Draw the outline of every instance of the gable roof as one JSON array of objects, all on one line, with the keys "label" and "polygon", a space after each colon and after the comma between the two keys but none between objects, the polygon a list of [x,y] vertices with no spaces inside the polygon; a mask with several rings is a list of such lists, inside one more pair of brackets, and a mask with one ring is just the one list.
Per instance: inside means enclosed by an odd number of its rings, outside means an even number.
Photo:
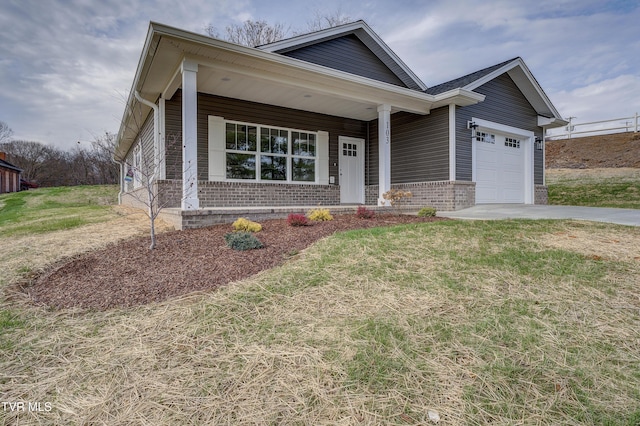
[{"label": "gable roof", "polygon": [[256,47],[264,51],[275,53],[284,54],[339,38],[352,35],[356,37],[408,88],[424,91],[428,88],[417,76],[384,42],[364,21],[360,20],[354,22],[306,34],[296,36],[276,42]]},{"label": "gable roof", "polygon": [[446,92],[453,89],[465,87],[486,76],[492,73],[496,70],[514,61],[519,58],[514,58],[474,72],[458,78],[430,87],[425,92],[434,95]]},{"label": "gable roof", "polygon": [[549,125],[550,127],[566,125],[568,123],[563,119],[524,62],[522,58],[518,57],[497,64],[449,81],[432,87],[426,90],[426,93],[437,95],[445,93],[452,90],[461,89],[472,91],[486,83],[505,73],[507,73],[539,115],[549,119],[540,125]]},{"label": "gable roof", "polygon": [[1,167],[13,170],[20,173],[20,172],[24,171],[23,170],[4,160],[0,159],[0,167]]}]

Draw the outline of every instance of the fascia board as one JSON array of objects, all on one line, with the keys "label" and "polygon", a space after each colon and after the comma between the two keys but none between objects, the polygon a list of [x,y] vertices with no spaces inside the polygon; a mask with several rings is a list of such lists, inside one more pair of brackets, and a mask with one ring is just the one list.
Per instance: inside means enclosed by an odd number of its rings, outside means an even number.
[{"label": "fascia board", "polygon": [[461,88],[458,88],[435,95],[434,103],[432,108],[435,108],[451,104],[454,104],[460,106],[467,106],[479,103],[484,101],[485,95]]},{"label": "fascia board", "polygon": [[555,118],[562,119],[562,117],[553,105],[548,97],[531,72],[524,62],[519,58],[519,65],[536,91],[547,107],[553,113]]},{"label": "fascia board", "polygon": [[553,113],[556,118],[561,118],[561,116],[542,89],[533,75],[521,58],[518,58],[513,61],[477,80],[464,87],[464,89],[473,90],[479,87],[501,75],[512,70],[518,66],[523,72],[539,97],[548,109]]},{"label": "fascia board", "polygon": [[315,73],[354,83],[385,90],[385,91],[421,99],[427,102],[432,102],[435,96],[411,89],[406,88],[360,76],[293,58],[291,58],[258,49],[244,46],[186,31],[158,24],[153,24],[156,32],[188,42],[201,44],[211,48],[219,49],[234,54],[240,54],[246,57],[272,64],[285,66],[291,68]]},{"label": "fascia board", "polygon": [[548,129],[561,127],[569,124],[569,121],[563,119],[543,117],[542,116],[538,116],[538,126],[548,128]]},{"label": "fascia board", "polygon": [[150,63],[146,60],[150,55],[152,58],[158,45],[159,36],[154,29],[155,23],[150,22],[147,35],[145,41],[137,67],[133,82],[130,90],[121,122],[116,141],[116,145],[114,153],[114,158],[117,154],[118,158],[123,158],[126,154],[130,146],[122,146],[124,135],[129,125],[132,111],[136,102],[134,93],[140,86],[143,73],[150,67]]},{"label": "fascia board", "polygon": [[357,30],[363,27],[364,22],[360,20],[355,22],[310,33],[304,34],[283,40],[264,45],[258,46],[255,48],[268,52],[273,52],[305,45],[320,40],[334,37]]},{"label": "fascia board", "polygon": [[[390,99],[394,99],[402,103],[401,99],[423,102],[425,103],[422,113],[428,113],[435,99],[433,95],[411,89],[401,87],[322,66],[262,50],[248,47],[172,27],[162,24],[151,22],[138,65],[119,131],[116,153],[123,157],[129,148],[122,145],[124,136],[130,121],[131,111],[137,102],[133,94],[135,90],[142,90],[147,72],[150,66],[160,38],[165,36],[189,43],[194,43],[204,48],[218,49],[233,54],[237,54],[273,66],[281,66],[300,71],[314,73],[318,75],[361,86],[364,89],[369,88],[378,93],[388,95],[379,101],[383,103]],[[368,28],[363,26],[364,22],[359,21],[346,26],[356,28]],[[345,27],[334,27],[335,31],[344,31]],[[369,29],[370,34],[376,35]]]}]

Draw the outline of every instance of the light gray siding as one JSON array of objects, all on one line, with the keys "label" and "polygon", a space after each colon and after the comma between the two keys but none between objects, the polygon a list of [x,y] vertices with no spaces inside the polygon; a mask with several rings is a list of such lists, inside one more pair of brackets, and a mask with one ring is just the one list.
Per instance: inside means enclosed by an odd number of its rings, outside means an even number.
[{"label": "light gray siding", "polygon": [[[135,142],[131,146],[125,158],[125,172],[134,165],[134,151],[140,145],[142,148],[143,161],[141,166],[143,167],[142,176],[149,176],[153,172],[151,168],[154,164],[153,159],[154,155],[153,146],[153,130],[154,126],[153,119],[153,113],[150,113],[145,120],[139,132]],[[127,182],[125,189],[128,191],[133,189],[133,182]]]},{"label": "light gray siding", "polygon": [[[448,107],[434,109],[429,115],[424,116],[401,112],[391,115],[391,183],[394,184],[448,180]],[[369,165],[367,169],[366,185],[377,185],[379,177],[378,136],[378,120],[373,120],[369,126],[371,144],[368,151]]]},{"label": "light gray siding", "polygon": [[[197,121],[198,143],[198,180],[208,180],[208,116],[213,115],[223,117],[230,120],[312,131],[329,131],[329,175],[335,177],[337,185],[339,183],[338,162],[338,136],[345,136],[366,139],[366,122],[345,118],[244,101],[199,93],[198,98],[198,117]],[[167,179],[181,179],[181,169],[175,165],[181,165],[181,142],[178,136],[181,135],[181,93],[179,90],[171,100],[166,101],[166,130],[167,148],[170,152],[167,165]],[[178,143],[169,146],[169,141],[176,139]]]},{"label": "light gray siding", "polygon": [[[490,121],[534,132],[537,137],[542,137],[542,129],[537,124],[537,113],[510,77],[506,73],[473,90],[486,96],[485,100],[478,104],[465,107],[457,107],[456,112],[456,180],[472,181],[472,131],[467,128],[467,122],[473,117]],[[534,153],[534,184],[542,184],[543,167],[541,151]]]},{"label": "light gray siding", "polygon": [[281,52],[283,55],[357,75],[400,86],[405,87],[408,86],[355,35],[351,34],[289,51]]}]

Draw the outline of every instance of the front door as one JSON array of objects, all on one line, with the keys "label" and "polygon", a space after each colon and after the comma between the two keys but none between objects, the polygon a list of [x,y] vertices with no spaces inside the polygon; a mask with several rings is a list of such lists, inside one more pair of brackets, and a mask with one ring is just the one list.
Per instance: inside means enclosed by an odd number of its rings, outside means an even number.
[{"label": "front door", "polygon": [[364,152],[365,140],[361,139],[339,136],[339,173],[340,195],[342,204],[365,204],[364,171]]}]

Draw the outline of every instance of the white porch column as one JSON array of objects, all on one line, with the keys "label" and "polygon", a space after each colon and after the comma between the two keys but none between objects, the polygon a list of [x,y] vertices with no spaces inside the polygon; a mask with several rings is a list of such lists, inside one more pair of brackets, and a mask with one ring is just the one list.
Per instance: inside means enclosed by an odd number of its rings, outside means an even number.
[{"label": "white porch column", "polygon": [[199,209],[197,170],[197,76],[198,64],[185,58],[182,63],[181,69],[182,73],[182,142],[183,146],[182,150],[183,162],[183,193],[181,206],[183,210],[194,210]]},{"label": "white porch column", "polygon": [[456,104],[449,104],[449,181],[456,181]]},{"label": "white porch column", "polygon": [[387,206],[391,204],[383,198],[383,194],[387,192],[391,189],[391,173],[390,158],[391,154],[390,147],[391,136],[390,117],[391,106],[387,104],[382,104],[377,107],[379,124],[378,127],[379,173],[379,193],[378,204],[381,206]]},{"label": "white porch column", "polygon": [[161,96],[158,101],[159,112],[158,135],[158,154],[159,152],[158,161],[158,179],[162,180],[166,179],[166,154],[165,131],[166,109],[165,99]]}]

